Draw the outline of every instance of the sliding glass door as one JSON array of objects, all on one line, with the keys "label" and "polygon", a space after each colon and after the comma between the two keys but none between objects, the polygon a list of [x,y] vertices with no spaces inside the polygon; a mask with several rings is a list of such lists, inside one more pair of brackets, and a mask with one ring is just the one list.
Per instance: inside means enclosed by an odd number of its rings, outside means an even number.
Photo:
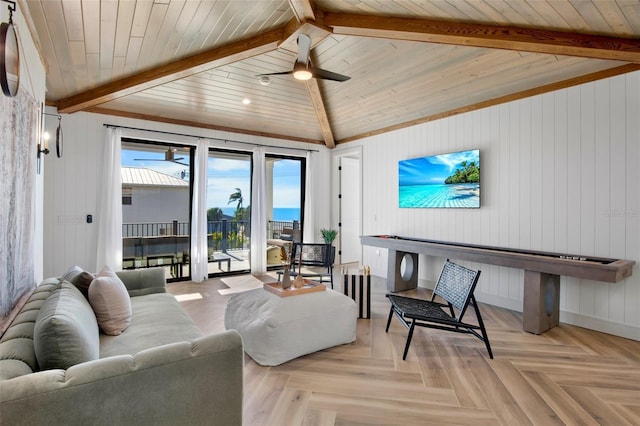
[{"label": "sliding glass door", "polygon": [[[165,268],[167,279],[190,279],[191,224],[195,147],[123,138],[122,143],[122,158],[123,268],[129,269],[161,266]],[[208,152],[206,197],[207,201],[207,267],[209,276],[232,274],[251,271],[251,248],[252,152],[210,148]],[[301,241],[304,216],[304,196],[305,158],[265,155],[265,190],[267,239],[265,243],[267,267],[281,267],[278,247],[272,247],[269,240],[279,240],[284,229],[291,229]]]},{"label": "sliding glass door", "polygon": [[250,268],[251,208],[251,185],[252,153],[211,149],[209,153],[208,164],[207,201],[208,271],[210,276],[229,273],[248,272]]},{"label": "sliding glass door", "polygon": [[266,155],[266,164],[267,236],[267,267],[275,268],[280,267],[280,249],[274,242],[280,239],[283,229],[292,229],[295,237],[302,240],[302,225],[304,217],[305,158]]},{"label": "sliding glass door", "polygon": [[163,144],[124,138],[122,142],[121,158],[123,234],[123,269],[147,268],[159,266],[164,267],[167,279],[189,278],[190,227],[192,188],[190,177],[192,173],[191,168],[194,147]]}]

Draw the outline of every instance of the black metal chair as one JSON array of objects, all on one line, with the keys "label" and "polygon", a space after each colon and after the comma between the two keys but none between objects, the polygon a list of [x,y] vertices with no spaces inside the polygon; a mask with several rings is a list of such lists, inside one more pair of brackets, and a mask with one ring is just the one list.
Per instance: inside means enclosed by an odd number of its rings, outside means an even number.
[{"label": "black metal chair", "polygon": [[[320,282],[330,282],[333,290],[333,264],[335,260],[335,247],[329,244],[313,243],[303,243],[293,242],[290,258],[290,277],[296,277],[299,273],[302,277],[316,280]],[[278,271],[278,280],[280,281],[284,271]]]},{"label": "black metal chair", "polygon": [[[492,360],[493,356],[488,337],[477,303],[473,294],[480,275],[480,271],[475,271],[454,263],[447,260],[443,268],[430,300],[406,297],[395,294],[386,294],[391,303],[391,307],[386,328],[387,333],[394,313],[409,330],[402,359],[406,359],[415,327],[418,326],[455,332],[472,334],[485,343],[489,355]],[[477,317],[478,325],[466,323],[462,320],[469,305],[473,306]],[[445,303],[435,301],[436,296],[443,299]]]}]

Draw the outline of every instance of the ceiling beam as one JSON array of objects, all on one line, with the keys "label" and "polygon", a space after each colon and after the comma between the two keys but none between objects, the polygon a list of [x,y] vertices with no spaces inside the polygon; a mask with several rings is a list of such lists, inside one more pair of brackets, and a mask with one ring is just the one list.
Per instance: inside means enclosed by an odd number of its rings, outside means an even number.
[{"label": "ceiling beam", "polygon": [[298,22],[304,22],[308,20],[312,20],[315,21],[316,19],[313,6],[310,0],[289,0],[289,4]]},{"label": "ceiling beam", "polygon": [[260,35],[231,43],[145,71],[120,79],[69,97],[57,101],[58,113],[71,113],[88,109],[107,102],[160,85],[183,78],[211,69],[226,65],[277,49],[278,45],[282,40],[284,33],[282,27]]},{"label": "ceiling beam", "polygon": [[329,148],[335,148],[335,140],[333,135],[328,117],[320,90],[318,82],[315,78],[313,78],[305,82],[306,87],[316,115],[325,144]]},{"label": "ceiling beam", "polygon": [[331,28],[335,34],[405,40],[520,51],[558,55],[573,56],[640,63],[640,40],[636,39],[610,37],[526,28],[421,19],[332,13],[326,12],[321,23]]}]

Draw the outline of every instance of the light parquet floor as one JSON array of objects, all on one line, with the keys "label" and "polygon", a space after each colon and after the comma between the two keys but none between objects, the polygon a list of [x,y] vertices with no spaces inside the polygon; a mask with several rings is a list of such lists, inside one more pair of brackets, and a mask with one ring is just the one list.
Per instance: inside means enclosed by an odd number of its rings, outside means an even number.
[{"label": "light parquet floor", "polygon": [[[305,356],[276,367],[262,367],[245,355],[244,424],[272,426],[297,425],[539,425],[640,425],[640,342],[629,340],[563,324],[541,335],[532,335],[521,330],[521,314],[504,309],[481,304],[481,311],[487,327],[495,358],[490,360],[483,343],[471,336],[417,328],[406,362],[401,359],[407,331],[394,317],[389,334],[384,331],[389,307],[385,296],[385,282],[374,277],[372,285],[372,320],[359,319],[356,342]],[[229,296],[221,296],[216,290],[227,287],[217,279],[198,284],[188,282],[169,284],[169,291],[176,295],[191,295],[181,304],[205,334],[222,331],[225,305]],[[416,293],[427,298],[429,293],[421,289]]]}]

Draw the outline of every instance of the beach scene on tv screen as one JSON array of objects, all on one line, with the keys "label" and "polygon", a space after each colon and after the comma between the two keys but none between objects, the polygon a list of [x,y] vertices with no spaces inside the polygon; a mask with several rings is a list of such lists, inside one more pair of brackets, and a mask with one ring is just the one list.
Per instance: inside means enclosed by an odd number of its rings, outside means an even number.
[{"label": "beach scene on tv screen", "polygon": [[399,161],[399,208],[480,208],[480,168],[479,149],[459,152],[417,158]]}]

